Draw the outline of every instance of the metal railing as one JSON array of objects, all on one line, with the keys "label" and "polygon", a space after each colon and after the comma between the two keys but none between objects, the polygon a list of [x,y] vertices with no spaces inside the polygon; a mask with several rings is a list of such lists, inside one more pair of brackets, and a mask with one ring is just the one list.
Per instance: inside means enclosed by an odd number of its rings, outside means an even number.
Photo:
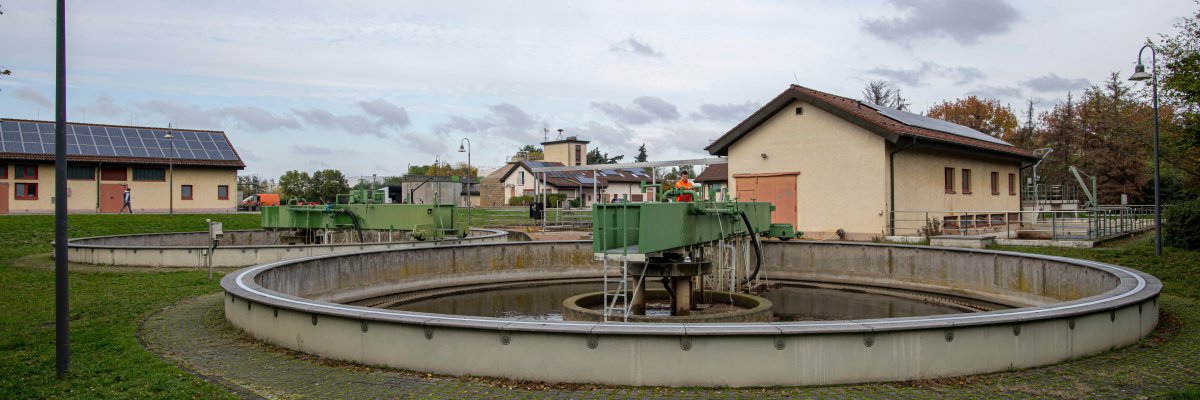
[{"label": "metal railing", "polygon": [[[543,226],[543,220],[531,218],[528,207],[498,207],[494,208],[471,208],[471,220],[472,226],[481,227],[525,226]],[[592,218],[591,208],[576,208],[572,209],[556,208],[550,208],[543,211],[546,226],[561,227],[590,227]],[[465,221],[467,214],[467,209],[459,207],[457,217]]]},{"label": "metal railing", "polygon": [[896,211],[892,213],[894,224],[893,236],[924,237],[942,235],[985,235],[1013,239],[1076,240],[1101,240],[1154,228],[1154,209],[1152,205],[1134,205],[1130,206],[1103,206],[1081,210],[1001,211]]},{"label": "metal railing", "polygon": [[1024,185],[1022,188],[1021,199],[1024,201],[1035,201],[1035,195],[1038,202],[1078,202],[1085,199],[1078,187],[1072,185],[1050,184],[1038,184],[1036,188],[1032,185]]}]

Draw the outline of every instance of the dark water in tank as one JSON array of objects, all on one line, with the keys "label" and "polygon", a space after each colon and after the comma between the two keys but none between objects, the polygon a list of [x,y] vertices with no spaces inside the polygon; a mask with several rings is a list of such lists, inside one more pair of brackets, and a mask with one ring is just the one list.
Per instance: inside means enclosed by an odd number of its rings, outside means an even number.
[{"label": "dark water in tank", "polygon": [[[836,320],[902,317],[963,313],[958,309],[943,305],[904,298],[875,294],[820,288],[798,287],[785,286],[762,294],[775,304],[774,311],[776,318],[781,321]],[[562,321],[561,303],[564,299],[581,293],[600,291],[602,285],[591,283],[573,283],[531,287],[510,288],[446,296],[390,307],[397,310],[459,315],[493,317],[517,319]],[[651,285],[650,289],[657,289],[658,285]]]}]

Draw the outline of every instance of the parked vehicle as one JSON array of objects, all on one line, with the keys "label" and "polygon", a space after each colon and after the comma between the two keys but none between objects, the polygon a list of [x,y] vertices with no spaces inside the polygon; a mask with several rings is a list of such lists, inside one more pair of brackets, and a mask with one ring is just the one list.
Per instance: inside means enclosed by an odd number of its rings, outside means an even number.
[{"label": "parked vehicle", "polygon": [[278,194],[268,193],[261,194],[256,194],[249,196],[242,200],[241,205],[246,209],[252,211],[256,211],[263,206],[276,206],[280,205],[280,199]]}]

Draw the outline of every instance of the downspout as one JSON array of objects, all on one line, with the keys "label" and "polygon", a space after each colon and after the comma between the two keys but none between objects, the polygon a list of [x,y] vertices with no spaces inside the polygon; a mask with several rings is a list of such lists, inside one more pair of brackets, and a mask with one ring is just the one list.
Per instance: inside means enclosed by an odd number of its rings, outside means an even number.
[{"label": "downspout", "polygon": [[[1018,210],[1023,211],[1024,199],[1025,191],[1023,190],[1024,184],[1023,186],[1025,176],[1024,174],[1026,170],[1036,166],[1037,165],[1032,163],[1025,166],[1023,162],[1022,164],[1024,165],[1019,168],[1018,173],[1017,192],[1018,190]],[[1036,211],[1036,197],[1034,200],[1034,208]],[[1036,185],[1036,182],[1033,183]]]},{"label": "downspout", "polygon": [[101,208],[101,175],[103,166],[103,162],[98,162],[98,166],[97,166],[95,171],[96,175],[96,212],[100,214]]},{"label": "downspout", "polygon": [[889,201],[888,224],[889,236],[895,236],[895,179],[894,158],[895,154],[899,153],[912,147],[916,144],[917,138],[914,136],[909,144],[893,151],[889,153],[889,193],[890,197]]}]

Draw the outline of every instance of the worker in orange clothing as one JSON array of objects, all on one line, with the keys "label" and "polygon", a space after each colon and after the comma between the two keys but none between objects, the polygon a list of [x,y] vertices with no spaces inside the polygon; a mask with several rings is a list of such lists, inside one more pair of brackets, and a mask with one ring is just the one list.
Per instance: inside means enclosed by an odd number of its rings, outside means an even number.
[{"label": "worker in orange clothing", "polygon": [[[681,190],[689,190],[693,189],[693,184],[688,180],[688,176],[686,172],[681,172],[681,177],[679,181],[675,183],[675,188]],[[676,202],[692,202],[693,198],[692,194],[688,193],[676,195]]]}]

